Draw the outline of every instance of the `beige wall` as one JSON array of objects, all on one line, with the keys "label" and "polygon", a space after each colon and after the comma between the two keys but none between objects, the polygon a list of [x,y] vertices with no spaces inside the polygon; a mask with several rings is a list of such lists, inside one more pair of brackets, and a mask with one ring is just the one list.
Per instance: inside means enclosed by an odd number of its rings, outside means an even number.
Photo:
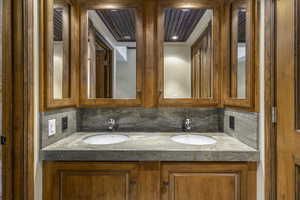
[{"label": "beige wall", "polygon": [[191,98],[191,48],[187,45],[165,44],[164,49],[164,96],[167,98]]},{"label": "beige wall", "polygon": [[136,50],[134,49],[127,49],[127,60],[125,61],[116,61],[116,65],[114,68],[116,72],[114,73],[116,81],[115,92],[113,97],[116,98],[136,98]]},{"label": "beige wall", "polygon": [[54,99],[62,99],[63,97],[62,93],[63,79],[63,42],[54,42],[53,45],[54,52],[53,63],[53,91]]},{"label": "beige wall", "polygon": [[34,90],[35,104],[34,109],[35,115],[34,119],[35,123],[34,128],[34,164],[35,162],[34,170],[35,178],[34,176],[35,188],[34,195],[35,200],[42,200],[42,168],[41,163],[39,159],[39,116],[39,105],[39,98],[38,100],[39,92],[39,56],[39,24],[39,0],[34,0],[34,69],[35,67],[34,73],[35,77],[34,78],[35,85]]}]

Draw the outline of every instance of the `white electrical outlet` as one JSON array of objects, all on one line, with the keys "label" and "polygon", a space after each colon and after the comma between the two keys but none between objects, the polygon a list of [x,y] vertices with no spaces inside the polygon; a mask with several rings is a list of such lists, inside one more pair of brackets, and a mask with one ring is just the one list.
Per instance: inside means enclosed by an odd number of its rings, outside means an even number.
[{"label": "white electrical outlet", "polygon": [[56,119],[50,119],[52,120],[48,120],[48,135],[50,136],[55,134],[56,132]]}]

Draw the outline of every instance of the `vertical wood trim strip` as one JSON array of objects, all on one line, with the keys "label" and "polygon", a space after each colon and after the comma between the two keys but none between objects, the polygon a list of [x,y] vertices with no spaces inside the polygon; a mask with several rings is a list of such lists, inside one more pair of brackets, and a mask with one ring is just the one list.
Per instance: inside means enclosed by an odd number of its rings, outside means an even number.
[{"label": "vertical wood trim strip", "polygon": [[33,0],[18,1],[18,0],[9,1],[4,1],[4,35],[3,39],[4,43],[3,48],[4,48],[3,77],[3,125],[4,135],[8,138],[7,143],[4,147],[4,186],[4,200],[29,200],[33,199],[34,174],[33,133],[34,122],[33,119],[34,115],[33,108],[34,103],[33,88],[33,36]]},{"label": "vertical wood trim strip", "polygon": [[275,4],[274,0],[265,0],[265,15],[264,19],[265,23],[265,38],[264,61],[264,77],[265,81],[264,83],[265,93],[264,91],[265,99],[264,105],[265,107],[265,131],[264,136],[265,144],[265,200],[276,200],[276,125],[272,123],[272,108],[275,104],[275,72],[274,74],[275,66],[275,54],[274,50],[276,49],[275,33],[275,27],[276,23],[275,18]]},{"label": "vertical wood trim strip", "polygon": [[11,0],[3,0],[3,26],[2,45],[3,51],[2,49],[3,54],[2,71],[2,80],[3,94],[2,92],[3,106],[2,124],[3,126],[2,133],[7,139],[7,144],[3,146],[2,151],[3,149],[2,155],[3,159],[2,160],[3,166],[2,170],[3,170],[2,174],[3,184],[3,200],[13,200],[12,193],[13,195],[12,184],[12,179],[13,175],[12,170],[12,152],[13,146],[11,142],[13,140],[12,135],[12,74],[12,14],[11,16],[12,9]]}]

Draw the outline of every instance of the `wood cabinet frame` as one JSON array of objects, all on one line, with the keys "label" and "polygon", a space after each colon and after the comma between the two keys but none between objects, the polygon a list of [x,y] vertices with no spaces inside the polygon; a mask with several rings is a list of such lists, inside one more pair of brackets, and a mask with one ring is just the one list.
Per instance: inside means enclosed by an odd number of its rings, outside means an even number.
[{"label": "wood cabinet frame", "polygon": [[[184,1],[163,1],[158,3],[157,33],[157,38],[158,63],[157,61],[158,69],[158,102],[158,106],[165,107],[218,107],[220,104],[220,98],[221,94],[220,89],[221,78],[220,57],[220,42],[220,12],[222,5],[219,1],[197,1],[184,3]],[[164,91],[164,45],[163,47],[164,39],[164,8],[174,8],[209,9],[213,9],[212,35],[213,57],[213,68],[214,72],[213,89],[213,98],[182,98],[176,99],[163,97]]]},{"label": "wood cabinet frame", "polygon": [[[258,111],[259,91],[259,53],[258,49],[259,41],[259,23],[258,8],[258,4],[257,0],[248,0],[244,1],[238,0],[232,0],[225,3],[224,8],[224,20],[222,36],[222,43],[223,48],[222,52],[222,63],[224,71],[224,105],[226,106],[238,108],[251,111]],[[231,85],[231,78],[232,73],[236,73],[236,63],[231,62],[236,58],[236,49],[237,47],[231,39],[233,36],[237,37],[237,27],[232,25],[232,8],[236,8],[239,6],[247,6],[247,15],[246,30],[248,33],[246,36],[247,45],[246,50],[247,54],[246,63],[247,68],[246,71],[246,99],[239,99],[231,97],[231,93],[232,89],[236,90],[236,84]],[[231,69],[232,65],[233,64],[233,72]]]},{"label": "wood cabinet frame", "polygon": [[[123,199],[163,200],[168,199],[176,199],[173,194],[175,189],[174,184],[174,174],[181,176],[189,175],[200,178],[207,176],[215,177],[217,179],[222,176],[230,176],[235,178],[234,185],[227,185],[234,189],[236,200],[256,200],[256,176],[257,166],[256,162],[168,162],[152,161],[142,162],[138,161],[126,162],[99,162],[63,161],[59,162],[55,161],[43,161],[43,192],[45,200],[53,200],[63,196],[62,193],[63,192],[62,185],[67,175],[83,176],[81,180],[78,176],[76,182],[73,178],[73,184],[77,184],[82,185],[86,177],[97,176],[102,174],[109,176],[115,173],[128,174],[124,185],[128,185],[127,192],[123,195]],[[202,192],[205,195],[214,196],[214,192],[221,194],[226,194],[227,184],[225,188],[215,188],[211,182],[207,182],[208,186],[211,190]],[[90,189],[107,186],[109,188],[114,187],[108,182],[103,182],[95,186]],[[201,185],[190,185],[188,180],[187,185],[180,185],[197,190],[201,190]],[[185,199],[194,194],[188,193],[188,188],[183,195],[187,195]],[[72,184],[68,184],[65,188],[69,189],[74,188]],[[233,199],[225,195],[223,199]],[[130,198],[127,197],[129,192]]]},{"label": "wood cabinet frame", "polygon": [[[174,194],[176,189],[174,186],[174,174],[178,174],[178,176],[182,176],[184,174],[193,176],[192,173],[195,173],[212,176],[219,177],[223,175],[235,176],[236,180],[236,184],[235,185],[236,189],[235,200],[246,200],[244,199],[252,200],[256,200],[256,173],[257,167],[255,162],[217,162],[162,162],[161,167],[161,176],[160,180],[162,189],[161,200],[176,199]],[[223,198],[226,199],[226,197]]]},{"label": "wood cabinet frame", "polygon": [[[42,111],[50,109],[54,109],[68,107],[76,106],[77,102],[77,82],[78,60],[79,55],[78,52],[78,23],[77,25],[78,11],[77,6],[75,0],[61,0],[57,1],[53,0],[41,0],[40,13],[41,11],[40,18],[41,16],[40,25],[40,51],[42,52],[40,58],[40,110]],[[53,13],[54,1],[60,4],[69,5],[69,44],[69,58],[70,82],[69,86],[70,94],[70,98],[54,99],[53,94]]]},{"label": "wood cabinet frame", "polygon": [[[124,107],[143,106],[143,86],[142,82],[143,78],[144,54],[144,45],[143,22],[143,17],[142,13],[143,5],[138,0],[114,2],[111,3],[106,1],[97,1],[92,0],[88,1],[80,1],[80,24],[81,28],[80,33],[80,47],[81,51],[80,72],[80,93],[79,97],[80,107]],[[89,99],[87,93],[86,67],[87,53],[87,24],[87,10],[90,9],[113,9],[111,8],[117,9],[132,8],[136,8],[136,44],[137,48],[136,65],[136,99],[123,99],[101,98]]]}]

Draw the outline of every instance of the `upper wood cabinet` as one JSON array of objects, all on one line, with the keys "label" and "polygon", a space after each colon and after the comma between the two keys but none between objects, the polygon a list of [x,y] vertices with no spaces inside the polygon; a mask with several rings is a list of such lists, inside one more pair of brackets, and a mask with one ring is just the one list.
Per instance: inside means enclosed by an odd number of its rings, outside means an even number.
[{"label": "upper wood cabinet", "polygon": [[81,1],[80,6],[80,19],[81,27],[80,42],[81,46],[80,81],[80,106],[84,107],[95,106],[105,107],[132,106],[142,106],[142,87],[144,59],[143,28],[142,5],[135,3],[101,3],[102,1],[95,3]]},{"label": "upper wood cabinet", "polygon": [[220,5],[214,1],[203,3],[198,3],[168,3],[160,2],[158,8],[157,36],[158,56],[158,86],[159,106],[218,106],[220,102],[220,58],[219,54],[220,50]]},{"label": "upper wood cabinet", "polygon": [[76,81],[78,57],[77,29],[77,8],[74,1],[70,0],[48,0],[46,1],[41,1],[41,32],[40,37],[41,44],[40,44],[42,52],[40,59],[41,68],[40,69],[41,79],[40,83],[41,97],[41,106],[42,110],[63,107],[76,106]]},{"label": "upper wood cabinet", "polygon": [[258,109],[258,86],[259,82],[258,71],[258,56],[259,58],[258,49],[258,33],[257,4],[256,0],[247,0],[245,1],[237,0],[227,2],[225,8],[224,27],[223,31],[224,45],[223,57],[225,72],[224,76],[225,84],[224,83],[225,88],[224,101],[225,105],[243,108],[254,111]]},{"label": "upper wood cabinet", "polygon": [[258,112],[258,99],[259,94],[258,67],[259,54],[258,47],[258,11],[257,0],[231,0],[227,1],[217,0],[171,0],[153,0],[149,1],[133,0],[118,0],[114,1],[102,0],[42,0],[41,39],[41,104],[43,109],[49,109],[72,106],[85,107],[222,107],[231,107]]}]

